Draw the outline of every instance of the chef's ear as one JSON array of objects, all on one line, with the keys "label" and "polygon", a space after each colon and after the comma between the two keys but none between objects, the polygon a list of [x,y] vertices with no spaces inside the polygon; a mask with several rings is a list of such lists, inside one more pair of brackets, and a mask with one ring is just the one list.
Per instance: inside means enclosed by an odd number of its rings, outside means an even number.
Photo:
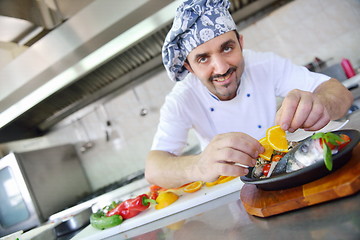
[{"label": "chef's ear", "polygon": [[244,47],[244,40],[243,35],[239,34],[238,35],[239,43],[240,43],[241,51]]},{"label": "chef's ear", "polygon": [[184,63],[184,67],[190,72],[193,73],[193,71],[189,63],[188,62],[187,58]]}]

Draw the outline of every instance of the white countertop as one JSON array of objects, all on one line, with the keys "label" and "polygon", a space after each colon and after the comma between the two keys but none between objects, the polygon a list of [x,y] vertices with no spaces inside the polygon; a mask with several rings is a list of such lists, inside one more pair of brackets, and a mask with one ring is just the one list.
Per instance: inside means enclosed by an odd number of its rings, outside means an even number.
[{"label": "white countertop", "polygon": [[95,239],[93,240],[104,239],[113,236],[119,236],[119,234],[126,234],[128,237],[128,231],[151,223],[152,227],[155,224],[159,224],[159,220],[175,215],[186,210],[192,210],[187,214],[193,214],[194,208],[206,203],[209,205],[225,204],[224,199],[231,199],[232,201],[239,198],[239,192],[244,183],[238,177],[228,182],[210,187],[205,186],[197,192],[191,193],[186,193],[179,198],[175,203],[165,208],[158,210],[151,208],[132,218],[126,220],[118,226],[103,230],[98,230],[89,225],[74,237],[73,240],[87,239],[88,240]]}]

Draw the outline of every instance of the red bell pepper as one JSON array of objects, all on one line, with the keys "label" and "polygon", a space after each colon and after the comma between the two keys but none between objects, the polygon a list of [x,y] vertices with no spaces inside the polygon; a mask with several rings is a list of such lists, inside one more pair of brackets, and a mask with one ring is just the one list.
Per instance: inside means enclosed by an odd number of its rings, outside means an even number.
[{"label": "red bell pepper", "polygon": [[142,194],[133,199],[129,199],[121,203],[114,208],[107,212],[106,216],[118,215],[122,216],[123,219],[128,219],[133,217],[137,215],[141,212],[145,210],[149,207],[151,203],[156,203],[156,201],[152,199],[151,200],[147,194]]}]

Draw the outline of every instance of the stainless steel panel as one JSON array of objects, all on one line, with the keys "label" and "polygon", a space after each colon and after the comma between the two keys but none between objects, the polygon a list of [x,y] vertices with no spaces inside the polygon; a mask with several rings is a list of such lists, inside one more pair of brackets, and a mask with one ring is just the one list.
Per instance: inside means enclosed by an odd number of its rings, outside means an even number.
[{"label": "stainless steel panel", "polygon": [[34,151],[19,153],[15,153],[16,156],[21,166],[22,171],[28,182],[28,187],[37,203],[42,217],[44,220],[48,219],[51,215],[64,209],[74,205],[85,195],[91,192],[91,187],[76,151],[73,145],[63,145]]},{"label": "stainless steel panel", "polygon": [[[165,37],[171,25],[174,12],[180,1],[162,0],[142,0],[136,1],[116,0],[95,1],[32,46],[15,61],[0,70],[0,79],[9,79],[6,83],[0,81],[0,134],[0,143],[9,140],[9,136],[14,139],[24,137],[24,132],[34,135],[43,133],[55,124],[79,109],[102,98],[107,95],[120,92],[132,85],[145,81],[146,77],[163,68],[161,58],[161,48]],[[236,22],[254,14],[274,4],[282,4],[288,1],[274,0],[231,0],[232,4],[231,11]],[[7,136],[4,140],[1,136]]]}]

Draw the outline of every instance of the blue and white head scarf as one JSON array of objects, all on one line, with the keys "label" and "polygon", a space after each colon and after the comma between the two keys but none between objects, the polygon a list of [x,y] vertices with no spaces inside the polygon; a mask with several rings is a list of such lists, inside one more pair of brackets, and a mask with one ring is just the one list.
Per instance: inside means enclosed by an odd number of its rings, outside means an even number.
[{"label": "blue and white head scarf", "polygon": [[176,81],[180,81],[184,79],[188,73],[187,69],[184,67],[184,63],[188,54],[196,47],[216,37],[225,33],[236,29],[236,25],[228,10],[230,3],[226,0],[185,0],[177,9],[172,27],[166,37],[162,50],[162,55],[163,63],[171,80]]}]

